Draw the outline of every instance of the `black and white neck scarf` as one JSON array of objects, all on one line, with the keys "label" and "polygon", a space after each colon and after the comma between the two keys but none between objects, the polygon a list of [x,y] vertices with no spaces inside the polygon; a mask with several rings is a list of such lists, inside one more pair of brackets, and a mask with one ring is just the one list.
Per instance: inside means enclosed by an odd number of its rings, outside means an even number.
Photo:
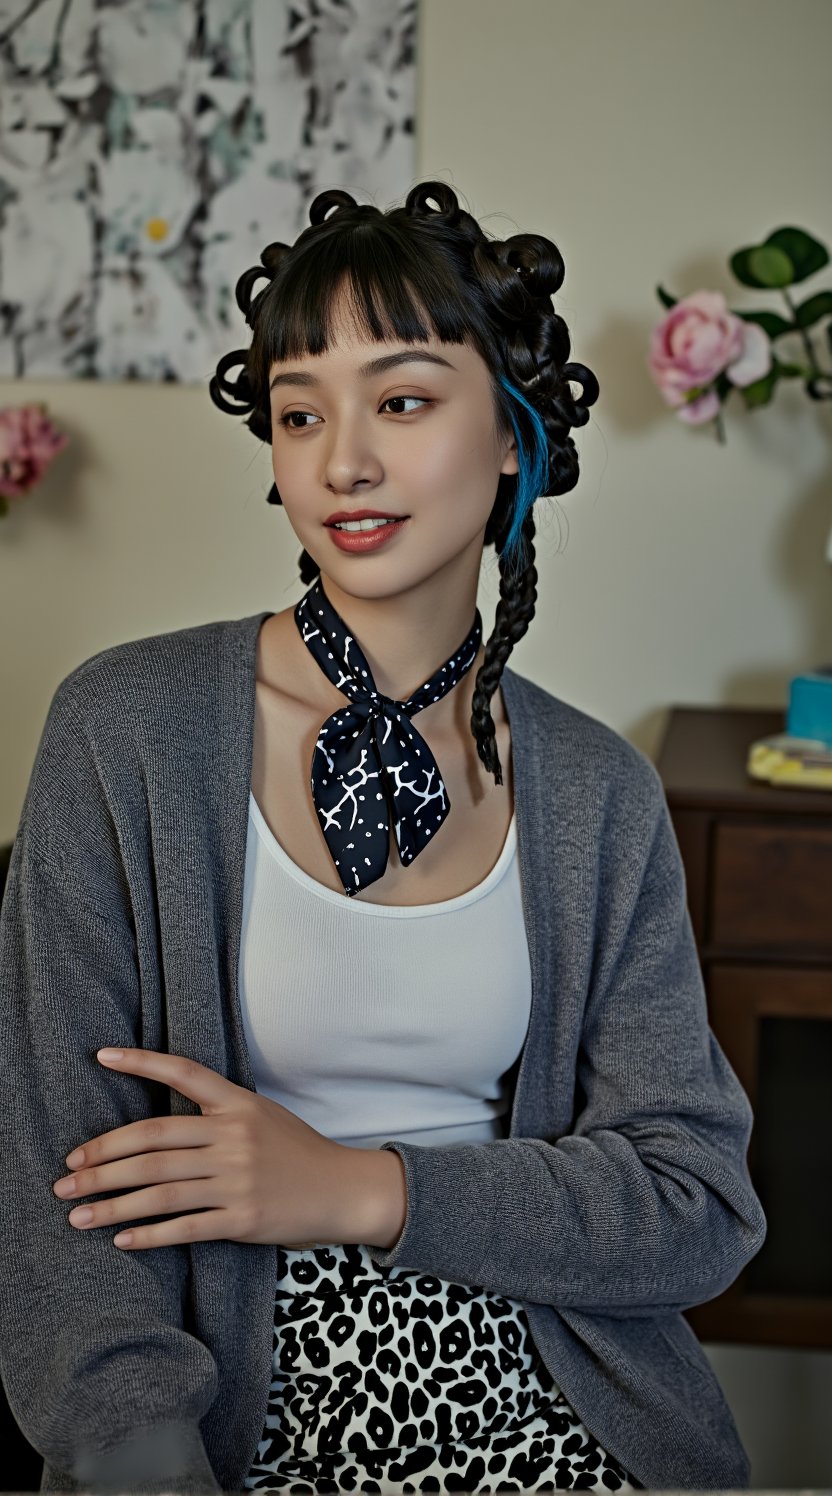
[{"label": "black and white neck scarf", "polygon": [[482,621],[478,608],[470,632],[455,653],[403,703],[377,692],[370,668],[358,643],[329,601],[318,578],[293,610],[300,636],[326,675],[351,700],[323,722],[313,751],[311,775],[312,794],[323,833],[347,896],[352,896],[384,875],[388,860],[391,812],[401,865],[409,866],[440,828],[450,811],[450,802],[436,762],[424,738],[410,725],[413,715],[444,696],[465,676],[475,660],[482,638]]}]

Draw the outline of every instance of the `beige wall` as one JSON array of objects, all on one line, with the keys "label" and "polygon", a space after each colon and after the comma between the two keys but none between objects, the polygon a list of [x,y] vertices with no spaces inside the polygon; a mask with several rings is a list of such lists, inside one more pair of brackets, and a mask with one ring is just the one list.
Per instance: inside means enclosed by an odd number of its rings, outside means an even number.
[{"label": "beige wall", "polygon": [[[572,356],[597,372],[602,393],[588,426],[576,433],[583,474],[571,496],[538,505],[538,615],[510,661],[516,669],[610,724],[654,757],[670,703],[786,705],[789,676],[832,659],[832,569],[822,554],[832,515],[831,411],[789,386],[770,407],[749,415],[735,394],[726,410],[727,446],[708,429],[688,430],[664,407],[643,365],[649,332],[662,311],[653,289],[659,281],[679,297],[703,287],[722,289],[733,307],[778,306],[778,299],[739,288],[726,268],[730,252],[784,224],[798,224],[832,245],[829,163],[832,8],[828,0],[628,0],[422,0],[415,180],[435,175],[450,183],[491,234],[537,231],[554,238],[566,259],[566,280],[555,303],[573,333]],[[60,679],[89,655],[118,642],[208,621],[288,607],[301,597],[296,542],[283,512],[267,506],[269,457],[241,425],[212,406],[205,388],[53,382],[0,382],[0,404],[44,398],[74,441],[43,488],[0,525],[0,765],[0,842],[13,838],[48,703]],[[832,1380],[828,1353],[709,1347],[751,1455],[755,1487],[832,1486],[832,1456],[826,1435]],[[490,630],[497,593],[494,572],[483,577],[480,606]],[[832,285],[829,273],[809,282],[810,291]]]},{"label": "beige wall", "polygon": [[[831,409],[782,386],[772,406],[748,415],[735,393],[726,411],[727,446],[709,429],[686,429],[663,405],[643,365],[648,335],[662,311],[653,289],[659,281],[680,297],[704,286],[723,289],[734,306],[777,306],[777,296],[756,296],[734,283],[725,263],[734,248],[795,222],[832,244],[828,167],[831,7],[827,0],[700,0],[694,8],[672,0],[511,0],[423,0],[419,63],[416,179],[435,175],[451,183],[491,234],[539,231],[555,239],[566,260],[566,279],[555,303],[572,332],[572,356],[597,372],[602,392],[587,426],[575,433],[583,474],[571,495],[538,503],[538,616],[512,656],[512,666],[610,724],[655,758],[669,704],[730,702],[785,706],[789,676],[832,659],[832,569],[822,554],[832,516]],[[300,550],[284,513],[264,504],[271,477],[267,452],[237,420],[216,410],[203,387],[0,380],[0,403],[44,398],[73,441],[43,485],[0,525],[1,710],[0,841],[13,837],[48,702],[62,675],[93,653],[123,640],[295,603],[303,592],[295,565]],[[489,629],[498,595],[492,550],[479,602]],[[239,343],[249,338],[241,315]]]}]

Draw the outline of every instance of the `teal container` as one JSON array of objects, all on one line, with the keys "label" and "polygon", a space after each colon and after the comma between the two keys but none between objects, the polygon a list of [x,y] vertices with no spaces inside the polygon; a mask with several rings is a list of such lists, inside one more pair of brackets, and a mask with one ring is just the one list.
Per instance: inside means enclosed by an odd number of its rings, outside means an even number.
[{"label": "teal container", "polygon": [[786,731],[790,736],[821,741],[832,748],[832,666],[823,667],[818,671],[794,677],[790,682],[789,702]]}]

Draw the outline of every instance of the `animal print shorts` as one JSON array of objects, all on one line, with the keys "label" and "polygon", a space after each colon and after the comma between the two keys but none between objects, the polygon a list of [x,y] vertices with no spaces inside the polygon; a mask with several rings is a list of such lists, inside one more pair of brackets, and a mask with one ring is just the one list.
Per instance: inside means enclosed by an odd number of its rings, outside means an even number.
[{"label": "animal print shorts", "polygon": [[265,1425],[243,1489],[310,1495],[321,1492],[409,1493],[645,1489],[590,1435],[550,1376],[534,1344],[525,1311],[518,1301],[407,1269],[376,1266],[365,1246],[349,1244],[302,1248],[277,1247],[278,1277],[275,1296],[273,1368]]}]

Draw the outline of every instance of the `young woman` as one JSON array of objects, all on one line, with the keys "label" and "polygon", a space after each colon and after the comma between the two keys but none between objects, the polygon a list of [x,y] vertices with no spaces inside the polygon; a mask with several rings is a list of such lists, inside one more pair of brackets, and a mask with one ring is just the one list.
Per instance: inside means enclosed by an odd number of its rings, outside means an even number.
[{"label": "young woman", "polygon": [[[506,667],[535,613],[534,499],[573,488],[579,469],[570,427],[584,424],[599,389],[550,302],[565,273],[556,245],[537,234],[490,241],[444,183],[422,182],[386,214],[335,190],[318,195],[296,245],[271,244],[236,287],[252,346],[221,359],[210,394],[272,446],[274,490],[302,547],[300,602],[287,608],[104,650],[61,682],[50,709],[14,849],[0,931],[4,989],[2,1050],[16,1087],[1,1140],[10,1220],[2,1292],[2,1370],[14,1416],[48,1461],[42,1490],[123,1479],[144,1489],[397,1492],[747,1488],[749,1464],[727,1404],[682,1310],[723,1292],[763,1243],[766,1221],[745,1167],[752,1109],[712,1033],[687,909],[682,865],[658,773],[620,735]],[[476,591],[485,545],[497,550],[501,592],[492,636],[484,641]],[[95,1204],[86,1228],[68,1233],[58,1205],[71,1180],[76,1198],[145,1187]],[[24,1292],[27,1243],[41,1288],[34,1305]],[[98,1226],[132,1225],[119,1251]]]}]

